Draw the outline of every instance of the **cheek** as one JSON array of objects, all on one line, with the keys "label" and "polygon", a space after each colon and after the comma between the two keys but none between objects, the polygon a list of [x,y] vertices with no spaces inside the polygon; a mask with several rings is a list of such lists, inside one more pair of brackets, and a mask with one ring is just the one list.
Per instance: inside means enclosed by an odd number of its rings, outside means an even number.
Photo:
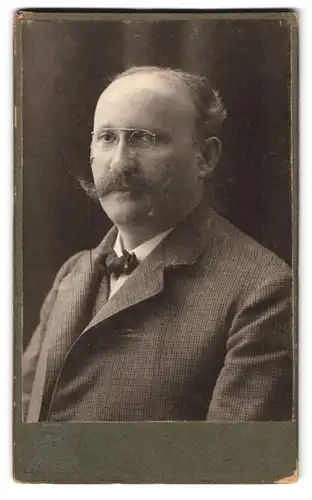
[{"label": "cheek", "polygon": [[159,178],[166,179],[170,179],[174,180],[178,184],[183,184],[192,183],[196,176],[196,168],[194,159],[194,155],[182,154],[184,153],[178,154],[174,152],[165,156],[161,160],[160,158],[155,162],[153,171],[155,171],[155,175],[159,175]]},{"label": "cheek", "polygon": [[104,177],[106,176],[109,169],[109,162],[107,159],[103,158],[99,159],[99,158],[95,156],[92,160],[91,167],[92,173],[94,180],[95,184]]},{"label": "cheek", "polygon": [[173,159],[166,158],[166,162],[154,163],[145,174],[153,184],[155,193],[159,199],[166,203],[164,199],[170,199],[168,200],[183,198],[191,192],[193,191],[193,182],[189,172],[188,167],[184,169],[180,162]]},{"label": "cheek", "polygon": [[162,196],[170,187],[171,183],[175,176],[175,170],[173,165],[169,158],[165,158],[160,161],[151,161],[141,170],[144,171],[144,177],[153,185],[153,189],[158,196]]},{"label": "cheek", "polygon": [[149,176],[155,180],[161,180],[167,177],[172,175],[175,169],[178,162],[176,153],[172,150],[168,148],[167,150],[152,151],[154,154],[140,162],[142,171],[144,171],[146,176]]}]

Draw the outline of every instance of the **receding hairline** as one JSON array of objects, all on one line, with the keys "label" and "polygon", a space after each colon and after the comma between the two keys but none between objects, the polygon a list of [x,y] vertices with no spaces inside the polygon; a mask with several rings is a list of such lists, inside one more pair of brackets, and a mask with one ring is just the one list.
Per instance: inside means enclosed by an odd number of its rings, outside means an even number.
[{"label": "receding hairline", "polygon": [[158,66],[133,66],[114,76],[111,83],[121,80],[127,77],[145,74],[150,75],[150,76],[155,75],[163,80],[172,82],[175,81],[177,82],[190,92],[189,86],[185,80],[185,77],[192,77],[195,79],[203,81],[208,82],[207,78],[194,74],[186,72],[180,69],[166,68]]},{"label": "receding hairline", "polygon": [[227,112],[220,97],[218,90],[214,88],[210,80],[209,76],[192,73],[179,69],[157,66],[131,66],[122,72],[116,75],[111,79],[111,83],[122,79],[128,76],[144,74],[155,75],[163,80],[168,81],[171,87],[173,82],[178,84],[181,88],[186,89],[185,92],[194,112],[197,122],[197,128],[203,130],[205,136],[218,133],[223,122],[227,116]]},{"label": "receding hairline", "polygon": [[[127,70],[113,78],[100,95],[97,104],[98,105],[102,98],[117,86],[119,82],[128,79],[137,79],[141,76],[145,75],[149,77],[151,82],[156,77],[157,79],[166,83],[167,85],[162,89],[156,87],[154,91],[163,92],[169,96],[172,95],[180,95],[179,89],[172,85],[174,81],[183,91],[186,98],[185,103],[190,105],[191,109],[195,114],[196,108],[192,94],[189,88],[185,82],[177,77],[166,76],[167,70],[161,68],[153,70],[137,67],[135,67],[136,71]],[[151,90],[154,90],[152,86],[149,87],[146,82],[146,86],[142,85],[142,90],[151,88]]]}]

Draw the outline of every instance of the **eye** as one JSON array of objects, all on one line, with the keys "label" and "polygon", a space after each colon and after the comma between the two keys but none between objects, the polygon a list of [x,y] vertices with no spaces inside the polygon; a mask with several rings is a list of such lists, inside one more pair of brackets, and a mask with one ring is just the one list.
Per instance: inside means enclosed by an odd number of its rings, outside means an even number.
[{"label": "eye", "polygon": [[110,130],[104,130],[98,133],[98,140],[105,144],[109,145],[114,143],[117,139],[116,133]]},{"label": "eye", "polygon": [[155,135],[152,133],[148,131],[142,130],[135,130],[131,135],[130,140],[130,144],[134,147],[143,148],[144,149],[154,146],[155,142]]}]

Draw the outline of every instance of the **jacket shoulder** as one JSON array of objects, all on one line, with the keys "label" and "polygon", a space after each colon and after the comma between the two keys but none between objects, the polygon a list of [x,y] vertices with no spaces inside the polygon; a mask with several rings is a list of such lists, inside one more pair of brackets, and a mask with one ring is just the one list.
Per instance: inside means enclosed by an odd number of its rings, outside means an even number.
[{"label": "jacket shoulder", "polygon": [[55,287],[56,286],[64,279],[67,274],[69,274],[74,267],[80,259],[82,257],[88,253],[88,250],[83,250],[76,253],[67,259],[63,265],[62,265],[57,273],[53,283]]},{"label": "jacket shoulder", "polygon": [[250,284],[260,280],[262,281],[273,277],[271,276],[286,275],[291,276],[291,270],[287,263],[270,250],[239,229],[226,219],[215,212],[212,213],[213,229],[213,241],[212,249],[207,253],[207,257],[214,259],[214,264],[221,267],[224,272],[238,280],[250,281]]}]

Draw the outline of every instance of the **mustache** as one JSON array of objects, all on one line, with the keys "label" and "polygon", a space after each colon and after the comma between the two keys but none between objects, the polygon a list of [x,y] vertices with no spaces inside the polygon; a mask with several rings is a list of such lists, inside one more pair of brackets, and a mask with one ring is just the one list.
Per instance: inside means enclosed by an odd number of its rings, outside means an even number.
[{"label": "mustache", "polygon": [[112,173],[108,174],[102,179],[97,182],[96,189],[98,196],[101,197],[110,193],[109,192],[126,190],[143,192],[150,191],[153,187],[151,182],[140,174],[127,172],[119,172],[117,173]]}]

